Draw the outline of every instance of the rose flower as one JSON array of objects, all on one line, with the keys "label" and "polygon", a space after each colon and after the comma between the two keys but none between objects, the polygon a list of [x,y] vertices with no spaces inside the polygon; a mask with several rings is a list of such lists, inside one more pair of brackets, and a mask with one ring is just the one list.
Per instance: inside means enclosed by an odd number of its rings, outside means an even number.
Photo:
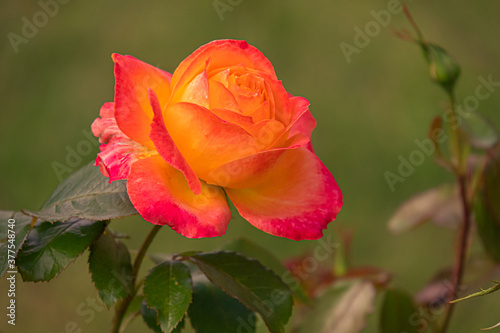
[{"label": "rose flower", "polygon": [[113,55],[115,79],[115,103],[105,103],[91,128],[101,144],[96,163],[104,176],[109,177],[110,181],[126,179],[128,194],[133,205],[145,220],[158,225],[168,225],[177,232],[189,238],[211,237],[224,235],[232,215],[226,198],[229,198],[243,218],[259,229],[271,234],[296,240],[320,238],[328,223],[335,219],[342,206],[342,194],[332,175],[315,154],[310,139],[316,123],[308,108],[309,102],[304,98],[287,93],[268,59],[259,51],[244,41],[230,40],[217,40],[200,47],[177,67],[173,75],[129,56]]}]

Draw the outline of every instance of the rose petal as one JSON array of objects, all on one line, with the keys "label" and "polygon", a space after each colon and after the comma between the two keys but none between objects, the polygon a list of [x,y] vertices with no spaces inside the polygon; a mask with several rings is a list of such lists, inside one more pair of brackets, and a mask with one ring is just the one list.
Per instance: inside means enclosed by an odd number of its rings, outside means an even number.
[{"label": "rose petal", "polygon": [[241,189],[226,189],[226,193],[242,216],[257,228],[271,234],[296,240],[311,239],[318,239],[322,237],[322,230],[326,228],[329,222],[333,221],[342,207],[342,194],[331,173],[314,154],[305,148],[301,148],[286,150],[279,160],[269,171],[259,184],[251,188]]},{"label": "rose petal", "polygon": [[267,73],[273,77],[276,78],[273,66],[270,62],[259,50],[243,41],[235,40],[216,40],[202,46],[195,51],[180,64],[175,71],[172,78],[173,91],[176,91],[184,86],[204,70],[208,60],[210,60],[207,70],[209,77],[211,72],[218,69],[230,67],[234,65],[240,65]]},{"label": "rose petal", "polygon": [[199,74],[184,88],[181,96],[177,99],[174,99],[169,103],[187,102],[196,104],[209,109],[209,86],[208,79],[206,71]]},{"label": "rose petal", "polygon": [[156,154],[156,152],[146,147],[139,144],[128,137],[118,128],[114,115],[114,103],[106,103],[101,107],[100,114],[100,118],[96,118],[91,127],[93,134],[99,138],[99,142],[103,143],[100,147],[101,152],[97,154],[96,164],[100,169],[103,175],[110,178],[109,182],[127,178],[131,165],[140,158]]},{"label": "rose petal", "polygon": [[276,120],[271,119],[267,119],[259,122],[250,126],[244,127],[253,137],[255,141],[258,145],[260,150],[266,150],[276,145],[276,141],[282,136],[285,131],[285,126],[280,122]]},{"label": "rose petal", "polygon": [[233,111],[235,113],[240,114],[241,110],[236,99],[232,93],[221,83],[214,80],[209,80],[209,95],[210,109],[221,109]]},{"label": "rose petal", "polygon": [[309,101],[302,97],[295,96],[290,96],[290,100],[292,112],[292,119],[287,128],[275,142],[272,147],[274,148],[287,146],[287,142],[294,136],[300,136],[307,137],[309,141],[307,144],[307,148],[313,152],[314,152],[311,142],[310,143],[312,132],[316,126],[316,121],[309,110]]},{"label": "rose petal", "polygon": [[157,150],[160,155],[165,161],[178,170],[182,172],[186,179],[190,188],[196,195],[200,194],[202,189],[200,181],[186,161],[175,144],[166,128],[163,117],[161,108],[157,97],[154,91],[150,90],[150,102],[154,112],[153,121],[151,125],[151,130],[150,137],[154,143]]},{"label": "rose petal", "polygon": [[127,182],[127,190],[132,203],[139,213],[146,221],[159,225],[168,225],[177,232],[189,238],[215,237],[223,235],[226,231],[231,215],[223,190],[219,187],[208,185],[202,182],[202,191],[200,195],[194,195],[187,185],[184,175],[179,171],[166,163],[160,156],[156,155],[136,162],[132,166]]},{"label": "rose petal", "polygon": [[311,139],[312,132],[317,125],[316,121],[309,110],[309,101],[302,97],[295,96],[290,98],[291,103],[294,117],[290,125],[290,136],[296,135],[298,133],[302,133]]},{"label": "rose petal", "polygon": [[188,163],[200,179],[205,179],[210,171],[228,162],[257,152],[258,148],[253,138],[244,130],[236,125],[225,122],[208,110],[195,104],[187,103],[178,103],[168,107],[165,113],[165,123],[170,134],[176,145]]},{"label": "rose petal", "polygon": [[245,116],[239,113],[230,110],[220,109],[211,109],[210,111],[219,118],[224,121],[238,126],[242,128],[252,127],[251,126],[255,124],[254,123],[251,117]]},{"label": "rose petal", "polygon": [[101,107],[100,112],[100,118],[96,118],[92,124],[91,128],[93,135],[97,137],[100,143],[104,143],[109,141],[112,137],[118,134],[123,134],[117,125],[114,116],[114,102],[107,102]]},{"label": "rose petal", "polygon": [[222,84],[223,86],[227,88],[229,84],[229,76],[231,71],[230,68],[226,68],[219,71],[212,72],[210,78],[209,76],[209,81],[212,82],[218,82]]},{"label": "rose petal", "polygon": [[265,73],[258,74],[263,77],[265,81],[266,89],[268,96],[268,100],[270,104],[269,108],[270,116],[269,118],[278,120],[279,121],[286,125],[290,123],[292,119],[292,109],[290,101],[289,95],[284,88],[282,82]]},{"label": "rose petal", "polygon": [[115,63],[115,115],[118,126],[127,136],[143,145],[153,149],[154,147],[149,137],[150,125],[153,114],[148,97],[148,88],[153,89],[157,94],[162,106],[168,101],[170,94],[170,84],[171,74],[143,62],[133,57],[113,54],[113,60]]},{"label": "rose petal", "polygon": [[207,183],[220,186],[227,188],[240,189],[248,188],[258,185],[266,175],[266,172],[276,164],[282,154],[288,150],[307,146],[310,142],[308,138],[300,133],[284,142],[284,147],[270,149],[246,156],[224,164],[210,171],[205,179]]},{"label": "rose petal", "polygon": [[[277,138],[286,137],[285,127],[281,122],[271,119],[263,120],[257,123],[254,123],[251,117],[245,116],[241,114],[227,110],[219,109],[211,109],[211,112],[221,119],[229,123],[239,126],[253,137],[257,145],[259,150],[266,150],[272,147],[277,147]],[[288,139],[283,138],[283,142]]]}]

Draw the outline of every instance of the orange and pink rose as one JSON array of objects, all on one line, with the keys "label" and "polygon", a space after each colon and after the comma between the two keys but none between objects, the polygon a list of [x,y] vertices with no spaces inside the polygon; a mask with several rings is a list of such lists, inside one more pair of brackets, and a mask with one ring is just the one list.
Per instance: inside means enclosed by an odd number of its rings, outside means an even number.
[{"label": "orange and pink rose", "polygon": [[128,194],[133,205],[145,220],[158,225],[168,225],[182,235],[192,238],[220,236],[226,232],[231,216],[227,196],[242,216],[254,226],[270,234],[297,240],[320,238],[328,223],[335,219],[342,206],[342,194],[332,175],[315,154],[310,139],[316,123],[308,108],[309,102],[304,98],[287,93],[268,59],[259,51],[244,41],[230,40],[217,40],[200,47],[177,67],[173,75],[131,57],[114,54],[115,72],[115,101],[104,104],[97,119],[92,123],[92,131],[102,144],[96,162],[103,174],[112,181],[126,178]]}]

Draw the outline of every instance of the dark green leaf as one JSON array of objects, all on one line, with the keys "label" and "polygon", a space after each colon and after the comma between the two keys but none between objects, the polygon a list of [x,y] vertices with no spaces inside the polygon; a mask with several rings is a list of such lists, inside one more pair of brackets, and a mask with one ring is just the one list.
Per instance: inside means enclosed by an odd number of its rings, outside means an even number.
[{"label": "dark green leaf", "polygon": [[34,227],[30,233],[27,240],[18,255],[17,264],[23,280],[28,281],[47,281],[53,278],[60,272],[97,239],[104,230],[106,223],[103,221],[93,221],[82,219],[72,219],[66,222],[55,222],[57,223],[44,222]]},{"label": "dark green leaf", "polygon": [[122,243],[116,240],[111,236],[107,234],[102,234],[96,242],[92,246],[90,250],[89,261],[89,269],[92,275],[92,279],[99,292],[99,296],[108,307],[112,306],[117,300],[125,297],[133,291],[133,286],[132,268],[130,255],[126,246]]},{"label": "dark green leaf", "polygon": [[[143,301],[141,305],[140,305],[142,318],[148,327],[154,332],[159,333],[163,333],[159,324],[158,323],[158,313],[155,309],[151,309],[147,306],[145,301]],[[177,325],[177,327],[170,333],[180,333],[184,327],[184,322],[186,317],[184,317]]]},{"label": "dark green leaf", "polygon": [[15,265],[15,261],[9,261],[14,259],[27,238],[31,227],[32,218],[20,212],[8,211],[0,211],[0,278],[3,277],[8,270],[16,271]]},{"label": "dark green leaf", "polygon": [[207,283],[197,283],[193,289],[193,302],[188,311],[192,326],[199,333],[211,332],[226,333],[236,333],[243,332],[250,333],[254,332],[257,318],[254,313],[250,311],[243,305],[239,302],[211,284]]},{"label": "dark green leaf", "polygon": [[184,263],[177,261],[166,261],[156,266],[151,270],[146,278],[144,285],[144,290],[145,300],[148,307],[154,309],[158,315],[158,322],[163,332],[170,333],[175,329],[186,313],[191,302],[192,296],[192,284],[190,272],[188,268]]},{"label": "dark green leaf", "polygon": [[291,314],[293,303],[291,292],[287,285],[277,276],[270,270],[266,268],[256,260],[249,259],[239,254],[231,252],[215,252],[213,253],[206,253],[196,254],[189,257],[203,272],[211,282],[231,296],[237,299],[251,310],[260,314],[271,332],[284,332],[284,326],[287,322]]},{"label": "dark green leaf", "polygon": [[146,303],[147,302],[143,301],[140,310],[144,321],[148,327],[152,330],[157,333],[162,333],[161,327],[159,326],[158,319],[158,312],[154,309],[149,308]]},{"label": "dark green leaf", "polygon": [[40,211],[35,212],[29,211],[24,212],[31,216],[37,217],[45,221],[66,221],[73,217],[92,220],[105,220],[137,214],[129,199],[126,188],[126,180],[120,180],[109,183],[109,179],[101,174],[98,167],[91,163],[71,175],[62,182],[52,194]]},{"label": "dark green leaf", "polygon": [[326,290],[324,294],[315,300],[313,308],[305,318],[296,333],[357,333],[362,331],[366,324],[366,317],[373,311],[376,292],[375,288],[371,282],[364,281],[360,281],[353,284],[345,284],[335,285]]},{"label": "dark green leaf", "polygon": [[414,228],[429,220],[441,226],[454,228],[460,222],[461,216],[460,203],[456,186],[449,184],[445,184],[422,193],[415,196],[403,203],[389,221],[388,226],[390,231],[397,234],[405,232]]},{"label": "dark green leaf", "polygon": [[417,313],[411,296],[404,292],[399,290],[388,290],[386,291],[382,307],[380,322],[381,333],[392,333],[396,332],[417,333],[419,332],[418,326],[410,324],[414,322],[412,319]]},{"label": "dark green leaf", "polygon": [[253,259],[256,259],[266,267],[274,271],[281,279],[287,283],[297,300],[301,301],[303,303],[308,303],[309,301],[307,296],[303,288],[297,280],[293,278],[290,272],[275,256],[265,249],[250,241],[245,239],[239,239],[223,247],[223,250],[236,252]]},{"label": "dark green leaf", "polygon": [[179,323],[177,326],[171,333],[179,333],[184,329],[185,325],[185,320],[186,320],[185,318],[187,317],[183,317],[183,318]]}]

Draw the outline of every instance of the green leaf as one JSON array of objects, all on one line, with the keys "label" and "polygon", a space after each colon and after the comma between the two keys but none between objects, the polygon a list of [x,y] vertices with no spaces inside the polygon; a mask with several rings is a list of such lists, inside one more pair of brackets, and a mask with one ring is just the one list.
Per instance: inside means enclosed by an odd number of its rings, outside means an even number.
[{"label": "green leaf", "polygon": [[303,303],[308,303],[309,300],[303,288],[297,280],[293,278],[290,272],[275,256],[265,249],[248,240],[241,238],[223,247],[223,250],[236,252],[253,259],[257,260],[265,266],[273,271],[284,281],[286,282],[296,298]]},{"label": "green leaf", "polygon": [[0,211],[0,278],[3,277],[8,270],[16,271],[15,264],[15,257],[26,240],[30,231],[33,218],[26,215],[20,212],[8,211]]},{"label": "green leaf", "polygon": [[493,282],[497,284],[496,285],[487,289],[481,289],[481,291],[474,293],[462,298],[451,301],[450,303],[455,303],[469,299],[477,297],[482,296],[493,293],[499,290],[500,290],[500,282],[494,281]]},{"label": "green leaf", "polygon": [[104,230],[106,223],[103,221],[93,221],[82,219],[72,219],[66,222],[58,222],[54,223],[46,222],[34,226],[21,250],[18,255],[17,264],[22,277],[24,281],[47,281],[53,278],[67,266],[88,247],[95,241]]},{"label": "green leaf", "polygon": [[175,329],[186,313],[191,302],[192,298],[192,282],[190,272],[188,268],[184,263],[177,261],[166,261],[156,266],[151,270],[146,278],[144,285],[144,293],[147,306],[157,311],[157,321],[164,332],[170,333]]},{"label": "green leaf", "polygon": [[185,325],[185,318],[187,317],[183,317],[183,318],[176,327],[171,333],[179,333],[184,329]]},{"label": "green leaf", "polygon": [[388,227],[391,232],[398,234],[408,231],[428,221],[432,221],[441,226],[449,227],[453,228],[457,226],[461,219],[460,202],[456,185],[452,184],[446,184],[429,190],[415,196],[403,203],[389,221]]},{"label": "green leaf", "polygon": [[271,332],[284,332],[284,326],[287,322],[292,312],[293,300],[291,291],[285,283],[269,269],[265,267],[257,261],[233,252],[216,252],[212,253],[202,253],[189,256],[189,259],[198,266],[211,282],[231,296],[237,299],[249,309],[260,314]]},{"label": "green leaf", "polygon": [[419,331],[417,326],[411,325],[411,318],[417,313],[411,296],[404,292],[399,290],[387,290],[384,299],[382,307],[380,322],[381,333],[405,332],[408,333],[418,333]]},{"label": "green leaf", "polygon": [[97,167],[91,163],[77,171],[65,179],[56,189],[40,211],[35,212],[29,211],[23,211],[28,215],[39,218],[45,221],[66,221],[73,217],[92,220],[105,220],[137,214],[137,212],[130,201],[127,192],[125,180],[120,180],[109,183],[109,179],[103,176]]},{"label": "green leaf", "polygon": [[374,310],[374,306],[376,291],[372,283],[367,281],[359,281],[353,284],[345,284],[335,285],[326,290],[323,295],[317,298],[313,308],[305,318],[296,333],[356,333],[361,332],[366,325],[366,317]]},{"label": "green leaf", "polygon": [[239,302],[211,284],[207,283],[197,283],[193,289],[193,302],[188,311],[191,323],[196,332],[201,333],[209,332],[230,333],[237,333],[242,332],[251,333],[255,331],[256,325],[256,315]]},{"label": "green leaf", "polygon": [[133,283],[132,268],[130,254],[126,246],[122,243],[116,240],[111,236],[107,234],[102,234],[96,242],[92,246],[90,250],[89,261],[89,269],[91,273],[93,282],[98,290],[100,298],[106,304],[108,308],[114,304],[119,299],[123,298],[132,293],[134,287]]},{"label": "green leaf", "polygon": [[141,314],[146,325],[153,331],[157,333],[162,333],[161,327],[159,326],[158,319],[158,312],[154,309],[149,308],[146,303],[147,302],[143,301],[140,309],[141,313]]}]

